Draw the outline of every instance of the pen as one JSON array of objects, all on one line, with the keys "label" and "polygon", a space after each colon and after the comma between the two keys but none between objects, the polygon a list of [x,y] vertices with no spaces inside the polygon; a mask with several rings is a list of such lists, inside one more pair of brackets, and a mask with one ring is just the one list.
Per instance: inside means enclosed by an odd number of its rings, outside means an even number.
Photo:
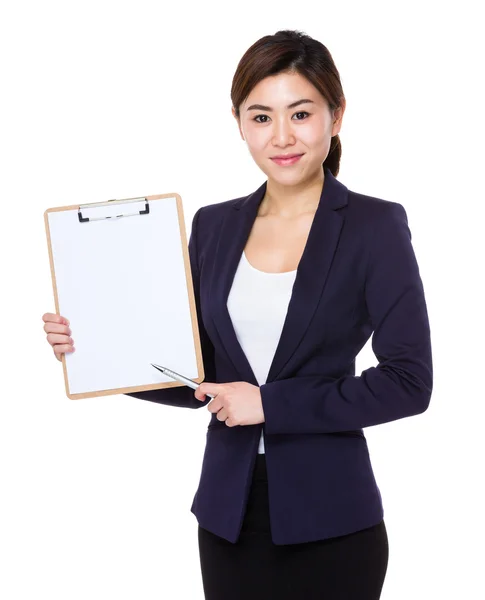
[{"label": "pen", "polygon": [[[164,367],[151,363],[150,364],[154,367],[160,371],[164,374],[194,389],[198,388],[200,384],[173,371]],[[211,398],[214,398],[214,395],[210,394],[205,395]]]}]

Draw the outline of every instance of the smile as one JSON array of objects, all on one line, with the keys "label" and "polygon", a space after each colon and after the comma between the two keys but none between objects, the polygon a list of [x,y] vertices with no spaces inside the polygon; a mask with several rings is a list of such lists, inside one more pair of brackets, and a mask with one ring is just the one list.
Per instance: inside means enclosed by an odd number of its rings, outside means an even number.
[{"label": "smile", "polygon": [[289,158],[271,158],[272,161],[281,166],[293,165],[294,164],[298,162],[303,155],[304,154],[302,154]]}]

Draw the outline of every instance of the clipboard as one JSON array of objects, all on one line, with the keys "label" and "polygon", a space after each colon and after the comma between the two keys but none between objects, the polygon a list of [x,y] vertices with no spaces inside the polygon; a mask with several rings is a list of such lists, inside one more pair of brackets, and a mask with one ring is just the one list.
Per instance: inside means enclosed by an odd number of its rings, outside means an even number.
[{"label": "clipboard", "polygon": [[150,196],[49,208],[44,212],[44,216],[56,312],[69,319],[76,351],[63,354],[62,359],[66,394],[70,400],[182,386],[181,382],[175,381],[152,367],[151,363],[163,364],[199,383],[205,378],[182,200],[177,192]]}]

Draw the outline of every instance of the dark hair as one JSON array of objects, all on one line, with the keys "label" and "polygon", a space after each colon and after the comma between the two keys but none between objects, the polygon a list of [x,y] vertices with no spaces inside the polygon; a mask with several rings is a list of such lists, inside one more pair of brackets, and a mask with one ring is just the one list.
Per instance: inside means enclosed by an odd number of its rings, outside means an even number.
[{"label": "dark hair", "polygon": [[[338,109],[345,100],[338,71],[328,49],[320,42],[301,32],[294,30],[281,30],[272,35],[264,36],[255,42],[244,54],[240,60],[233,78],[231,89],[231,99],[237,117],[240,118],[239,107],[249,95],[252,89],[262,80],[268,76],[284,72],[297,72],[306,78],[323,96],[327,100],[330,110]],[[329,153],[323,164],[324,167],[328,167],[334,176],[338,175],[341,155],[341,142],[338,134],[332,137]]]}]

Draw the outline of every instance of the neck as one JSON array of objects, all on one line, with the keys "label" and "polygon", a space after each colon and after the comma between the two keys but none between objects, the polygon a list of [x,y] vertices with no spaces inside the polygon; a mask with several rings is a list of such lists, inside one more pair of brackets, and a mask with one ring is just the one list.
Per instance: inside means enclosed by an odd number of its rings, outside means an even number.
[{"label": "neck", "polygon": [[258,215],[263,216],[269,215],[287,218],[297,217],[301,214],[309,212],[315,212],[319,203],[324,182],[324,170],[323,166],[310,180],[306,180],[295,185],[287,185],[268,179],[265,194],[260,204]]}]

